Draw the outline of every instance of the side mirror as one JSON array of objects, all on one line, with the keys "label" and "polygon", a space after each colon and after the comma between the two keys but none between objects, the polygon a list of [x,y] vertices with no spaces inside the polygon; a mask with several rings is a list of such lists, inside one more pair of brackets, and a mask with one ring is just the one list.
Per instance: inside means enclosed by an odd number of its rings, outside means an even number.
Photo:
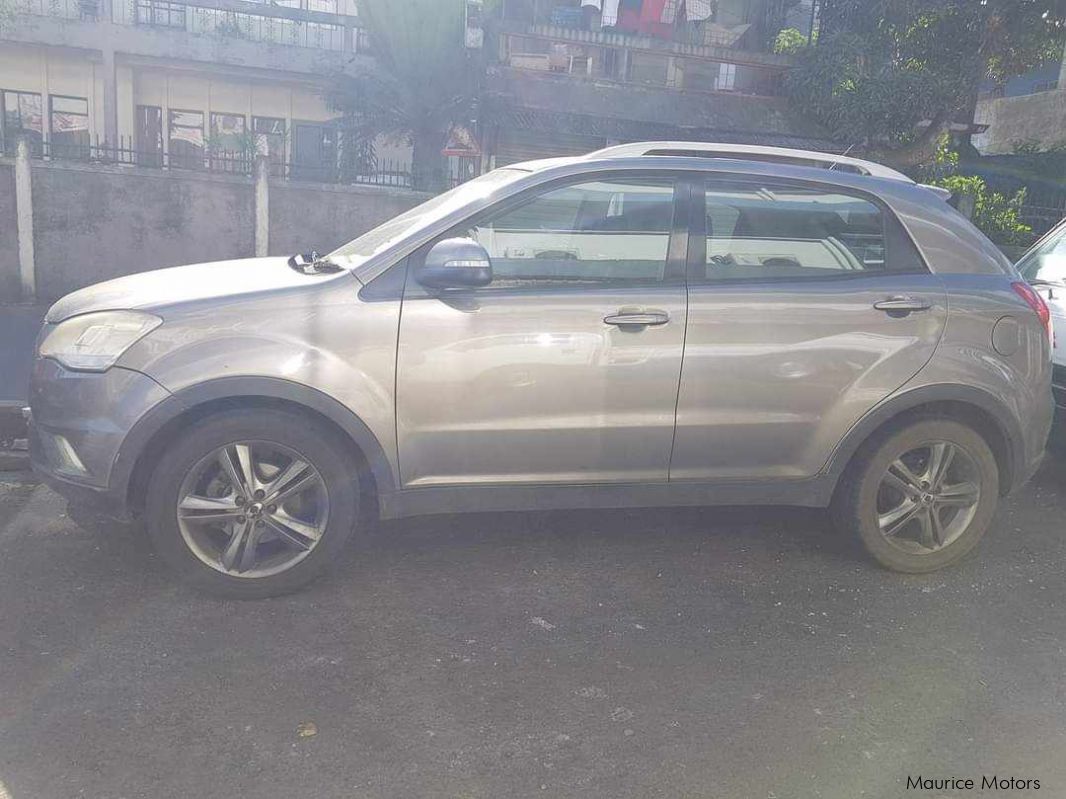
[{"label": "side mirror", "polygon": [[440,241],[430,249],[415,276],[417,281],[422,285],[433,288],[470,288],[488,285],[492,280],[492,270],[491,261],[487,252],[480,244],[470,238],[453,238]]}]

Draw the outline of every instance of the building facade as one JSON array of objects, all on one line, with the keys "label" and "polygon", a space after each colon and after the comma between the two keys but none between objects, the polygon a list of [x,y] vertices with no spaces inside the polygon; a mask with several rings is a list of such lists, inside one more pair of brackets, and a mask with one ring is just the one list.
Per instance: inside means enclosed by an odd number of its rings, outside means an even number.
[{"label": "building facade", "polygon": [[550,155],[586,152],[608,144],[645,139],[696,139],[833,149],[825,132],[791,108],[782,95],[784,76],[793,63],[791,57],[773,52],[775,35],[797,18],[809,15],[812,7],[793,0],[646,0],[642,2],[599,0],[503,0],[493,42],[495,49],[487,83],[484,138],[494,164]]},{"label": "building facade", "polygon": [[[39,154],[130,162],[142,166],[202,167],[211,169],[244,168],[258,138],[266,144],[271,159],[289,178],[329,179],[341,145],[333,112],[322,95],[328,75],[337,70],[356,69],[370,58],[353,0],[282,0],[268,4],[246,0],[16,0],[16,16],[0,30],[0,131],[5,152],[19,133],[28,136]],[[383,141],[378,149],[402,161],[406,149]]]},{"label": "building facade", "polygon": [[[323,95],[331,72],[366,68],[373,58],[353,0],[15,0],[17,16],[0,30],[0,146],[8,153],[17,135],[29,136],[37,155],[134,164],[138,166],[248,172],[255,149],[265,143],[278,177],[327,182],[378,182],[401,187],[410,179],[410,145],[378,139],[363,157],[347,144]],[[487,76],[474,130],[478,144],[472,157],[443,160],[453,182],[493,166],[534,157],[585,152],[608,144],[639,139],[692,138],[831,148],[823,132],[789,108],[780,89],[791,58],[772,52],[774,34],[809,7],[795,0],[504,0],[486,17],[478,0],[467,0],[471,11],[466,43],[486,64]]]}]

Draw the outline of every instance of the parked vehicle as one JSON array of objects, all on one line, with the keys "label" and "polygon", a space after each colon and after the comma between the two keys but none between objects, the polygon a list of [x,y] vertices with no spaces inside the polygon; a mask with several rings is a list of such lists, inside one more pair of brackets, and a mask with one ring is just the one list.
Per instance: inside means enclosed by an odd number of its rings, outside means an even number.
[{"label": "parked vehicle", "polygon": [[740,504],[827,506],[885,567],[923,573],[954,562],[973,548],[989,526],[999,497],[1027,480],[1040,461],[1052,416],[1048,306],[988,240],[935,193],[876,163],[801,151],[687,143],[647,143],[498,169],[389,221],[322,258],[276,257],[179,267],[121,278],[73,293],[51,307],[39,340],[32,386],[32,450],[35,467],[60,491],[141,516],[160,553],[184,578],[218,594],[254,598],[296,589],[328,568],[352,533],[379,516],[509,509]]},{"label": "parked vehicle", "polygon": [[1061,425],[1066,423],[1066,218],[1033,246],[1017,263],[1018,270],[1044,299],[1049,307],[1054,331],[1059,331],[1054,339],[1053,360],[1053,391]]}]

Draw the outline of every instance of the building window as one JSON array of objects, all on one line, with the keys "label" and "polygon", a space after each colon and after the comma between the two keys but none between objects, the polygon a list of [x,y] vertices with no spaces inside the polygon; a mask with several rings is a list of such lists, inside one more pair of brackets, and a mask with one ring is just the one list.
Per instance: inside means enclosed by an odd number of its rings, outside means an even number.
[{"label": "building window", "polygon": [[244,115],[212,112],[211,117],[211,146],[212,150],[234,153],[248,149],[245,135],[246,129],[246,120]]},{"label": "building window", "polygon": [[295,179],[330,182],[336,179],[337,171],[337,130],[329,125],[309,123],[298,123],[293,125],[293,148],[291,177]]},{"label": "building window", "polygon": [[334,14],[338,13],[338,4],[337,0],[307,0],[306,6],[308,10]]},{"label": "building window", "polygon": [[137,0],[136,6],[137,22],[141,24],[164,27],[186,28],[186,6],[176,3],[167,2],[163,0]]},{"label": "building window", "polygon": [[268,161],[272,164],[272,174],[278,175],[283,174],[282,166],[286,159],[286,142],[287,138],[286,123],[283,118],[263,117],[253,117],[252,124],[254,133],[266,143]]},{"label": "building window", "polygon": [[195,111],[171,110],[169,116],[169,159],[171,166],[183,168],[203,168],[204,142],[203,113]]},{"label": "building window", "polygon": [[214,170],[245,172],[250,171],[254,150],[246,136],[246,120],[243,115],[213,112],[210,117],[211,127],[209,146],[212,161],[211,166]]},{"label": "building window", "polygon": [[5,90],[0,93],[0,109],[2,113],[0,129],[5,150],[13,150],[15,137],[19,134],[27,134],[34,152],[40,153],[43,140],[42,98],[40,94]]},{"label": "building window", "polygon": [[715,83],[715,89],[721,91],[731,91],[735,89],[736,79],[736,65],[729,63],[720,63],[717,77]]},{"label": "building window", "polygon": [[629,80],[635,82],[662,86],[667,84],[668,68],[668,58],[664,56],[636,51],[631,51],[629,62]]},{"label": "building window", "polygon": [[163,135],[162,112],[161,107],[139,105],[136,109],[136,131],[135,135],[136,163],[143,166],[158,167],[163,166]]},{"label": "building window", "polygon": [[87,157],[89,153],[90,135],[87,99],[52,95],[50,99],[50,137],[52,154],[59,157]]}]

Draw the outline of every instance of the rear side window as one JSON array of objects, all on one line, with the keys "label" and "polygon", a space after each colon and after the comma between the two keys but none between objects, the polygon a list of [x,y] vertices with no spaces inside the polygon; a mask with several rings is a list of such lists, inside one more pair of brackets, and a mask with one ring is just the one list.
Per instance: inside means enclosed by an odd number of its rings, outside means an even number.
[{"label": "rear side window", "polygon": [[889,271],[890,225],[899,226],[878,204],[855,195],[802,187],[744,182],[728,183],[716,181],[706,187],[706,248],[703,272],[694,276],[708,281],[806,279],[842,277]]}]

